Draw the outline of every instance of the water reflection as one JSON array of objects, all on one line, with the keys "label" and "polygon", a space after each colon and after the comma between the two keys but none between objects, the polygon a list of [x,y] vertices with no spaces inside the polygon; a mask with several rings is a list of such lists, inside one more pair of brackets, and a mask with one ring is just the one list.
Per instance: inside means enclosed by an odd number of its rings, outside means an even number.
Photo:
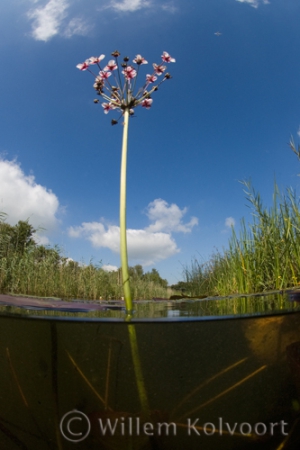
[{"label": "water reflection", "polygon": [[[233,318],[261,315],[270,315],[287,314],[300,311],[300,305],[294,291],[277,291],[272,293],[248,295],[239,295],[224,297],[214,297],[203,299],[185,299],[169,301],[163,300],[135,301],[132,321],[173,320],[199,320]],[[79,300],[69,301],[56,300],[52,303],[50,299],[35,299],[0,295],[0,315],[4,316],[9,315],[23,316],[77,320],[124,320],[125,310],[123,301],[101,302],[96,302]]]}]

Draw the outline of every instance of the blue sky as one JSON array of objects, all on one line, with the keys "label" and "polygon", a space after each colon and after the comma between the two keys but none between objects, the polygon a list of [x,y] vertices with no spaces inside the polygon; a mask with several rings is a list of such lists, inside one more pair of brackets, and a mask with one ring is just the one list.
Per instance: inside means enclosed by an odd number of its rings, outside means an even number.
[{"label": "blue sky", "polygon": [[299,164],[287,145],[292,134],[297,142],[300,125],[300,91],[299,28],[300,4],[298,0],[60,0],[2,0],[0,7],[0,50],[1,56],[0,211],[7,213],[7,221],[12,224],[27,219],[36,227],[42,227],[38,234],[41,243],[59,246],[66,256],[78,261],[102,263],[104,267],[119,267],[119,187],[122,125],[110,126],[115,111],[104,114],[101,104],[94,105],[93,77],[75,67],[91,56],[106,55],[104,63],[111,59],[110,53],[116,49],[131,59],[141,53],[150,63],[141,67],[137,85],[142,86],[147,73],[152,73],[152,63],[160,63],[162,52],[167,50],[177,61],[167,67],[173,76],[153,96],[153,106],[148,110],[138,107],[129,125],[127,213],[129,265],[142,264],[145,271],[157,268],[163,278],[174,284],[182,278],[182,268],[195,257],[204,262],[216,250],[227,246],[231,223],[238,231],[240,218],[252,219],[240,181],[249,177],[267,205],[271,204],[274,178],[282,190],[289,186],[299,189]]}]

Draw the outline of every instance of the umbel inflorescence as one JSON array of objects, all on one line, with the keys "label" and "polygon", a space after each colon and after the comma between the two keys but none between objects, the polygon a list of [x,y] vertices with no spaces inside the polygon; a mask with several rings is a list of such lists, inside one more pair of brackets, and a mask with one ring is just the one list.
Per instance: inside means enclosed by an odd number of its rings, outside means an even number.
[{"label": "umbel inflorescence", "polygon": [[[151,96],[165,80],[170,79],[171,75],[167,72],[165,63],[175,62],[175,59],[170,56],[165,50],[161,56],[163,62],[159,64],[153,64],[153,70],[152,74],[147,74],[144,85],[135,92],[136,82],[139,72],[140,66],[149,63],[139,54],[132,60],[133,64],[129,64],[129,58],[124,56],[122,64],[119,61],[120,52],[115,51],[111,54],[115,59],[109,60],[106,66],[102,68],[100,62],[105,58],[105,54],[98,57],[90,57],[84,62],[75,66],[79,69],[83,71],[87,70],[94,76],[94,88],[99,96],[100,96],[106,101],[102,103],[105,115],[111,110],[116,110],[121,113],[118,120],[111,120],[112,125],[117,124],[119,120],[127,109],[130,115],[134,115],[134,109],[140,105],[148,110],[151,106],[153,101]],[[91,70],[91,66],[98,66],[99,70],[97,75]],[[95,99],[94,102],[99,104],[99,99]],[[114,83],[110,82],[112,76]],[[161,77],[157,84],[154,83]]]}]

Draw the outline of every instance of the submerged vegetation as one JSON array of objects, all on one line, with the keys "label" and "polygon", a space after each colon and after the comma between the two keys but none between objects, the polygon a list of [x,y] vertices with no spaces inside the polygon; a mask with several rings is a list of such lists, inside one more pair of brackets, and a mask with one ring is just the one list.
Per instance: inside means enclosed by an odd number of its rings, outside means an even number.
[{"label": "submerged vegetation", "polygon": [[[33,237],[36,230],[26,221],[19,221],[17,225],[12,226],[5,222],[5,215],[0,215],[0,293],[9,293],[43,296],[52,296],[64,298],[81,298],[89,300],[110,299],[120,299],[123,295],[123,291],[121,269],[111,272],[107,272],[99,266],[94,264],[82,265],[63,256],[57,247],[51,248],[36,244]],[[171,291],[167,286],[167,280],[162,279],[156,269],[149,272],[144,273],[142,266],[129,267],[129,274],[131,281],[131,291],[134,299],[148,299],[154,297],[165,297],[170,295]]]}]

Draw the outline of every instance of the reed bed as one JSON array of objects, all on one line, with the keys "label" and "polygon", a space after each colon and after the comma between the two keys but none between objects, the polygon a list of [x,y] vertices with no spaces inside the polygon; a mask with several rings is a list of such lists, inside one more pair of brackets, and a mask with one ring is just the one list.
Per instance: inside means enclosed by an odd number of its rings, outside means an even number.
[{"label": "reed bed", "polygon": [[[106,272],[102,269],[92,264],[85,266],[81,266],[76,263],[60,260],[59,262],[54,255],[49,254],[41,260],[37,261],[35,256],[29,252],[22,255],[12,254],[7,257],[0,258],[0,292],[47,297],[57,297],[67,299],[75,298],[77,299],[94,300],[121,299],[123,295],[122,285],[120,281],[120,276],[118,272]],[[168,297],[172,294],[171,290],[153,282],[140,279],[132,279],[132,294],[134,299],[150,299],[154,297]]]},{"label": "reed bed", "polygon": [[[59,256],[58,251],[53,249],[46,252],[42,258],[37,258],[36,251],[29,251],[21,254],[14,252],[10,252],[5,256],[0,257],[0,293],[9,293],[47,297],[57,297],[65,299],[69,299],[74,298],[78,299],[93,300],[121,299],[123,295],[123,291],[120,272],[107,272],[91,263],[88,265],[82,265]],[[154,297],[169,297],[173,292],[168,288],[142,278],[133,277],[132,282],[132,294],[134,299],[150,299]]]},{"label": "reed bed", "polygon": [[283,289],[300,285],[300,215],[299,200],[292,189],[287,189],[285,193],[281,194],[276,183],[274,187],[273,202],[270,208],[264,206],[259,193],[254,190],[250,182],[244,182],[246,197],[252,208],[253,223],[247,224],[242,218],[238,235],[233,227],[227,250],[213,254],[209,261],[202,264],[195,258],[190,266],[184,268],[184,274],[186,289],[193,295],[225,295],[237,293],[255,293],[278,289]]}]

